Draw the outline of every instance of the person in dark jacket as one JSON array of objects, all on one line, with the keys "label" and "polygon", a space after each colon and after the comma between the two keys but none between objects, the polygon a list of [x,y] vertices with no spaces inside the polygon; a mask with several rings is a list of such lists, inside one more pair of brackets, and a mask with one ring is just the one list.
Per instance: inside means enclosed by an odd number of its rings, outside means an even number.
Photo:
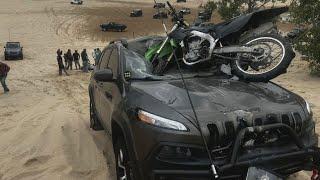
[{"label": "person in dark jacket", "polygon": [[5,81],[7,77],[9,70],[10,72],[10,68],[7,64],[0,62],[0,81],[5,93],[9,92],[9,89],[6,84],[6,81]]},{"label": "person in dark jacket", "polygon": [[86,50],[87,49],[83,49],[82,53],[81,51],[81,56],[83,65],[83,69],[82,70],[87,73],[88,71],[89,65],[89,61],[88,56]]},{"label": "person in dark jacket", "polygon": [[72,70],[73,61],[73,57],[70,49],[69,48],[66,54],[68,64],[66,68],[68,71],[68,69]]},{"label": "person in dark jacket", "polygon": [[57,52],[57,56],[60,56],[58,55],[62,56],[62,52],[63,54],[62,50],[58,49]]},{"label": "person in dark jacket", "polygon": [[67,72],[63,63],[63,60],[61,54],[58,54],[57,59],[59,70],[59,75],[61,76],[63,71],[64,73],[65,71],[65,73],[68,77],[69,75]]},{"label": "person in dark jacket", "polygon": [[65,52],[63,56],[65,63],[65,67],[69,66],[68,65],[68,61],[67,54]]},{"label": "person in dark jacket", "polygon": [[80,70],[80,62],[79,64],[80,56],[80,55],[76,49],[75,52],[73,54],[73,61],[74,59],[76,69],[78,69],[79,68]]}]

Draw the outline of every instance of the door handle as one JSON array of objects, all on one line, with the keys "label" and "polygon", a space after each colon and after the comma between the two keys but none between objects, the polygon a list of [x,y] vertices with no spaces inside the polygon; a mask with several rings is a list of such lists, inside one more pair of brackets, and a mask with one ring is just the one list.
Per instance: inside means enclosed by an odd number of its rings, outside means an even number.
[{"label": "door handle", "polygon": [[106,98],[110,100],[111,102],[113,97],[114,96],[111,96],[113,95],[108,92],[105,92],[105,94]]}]

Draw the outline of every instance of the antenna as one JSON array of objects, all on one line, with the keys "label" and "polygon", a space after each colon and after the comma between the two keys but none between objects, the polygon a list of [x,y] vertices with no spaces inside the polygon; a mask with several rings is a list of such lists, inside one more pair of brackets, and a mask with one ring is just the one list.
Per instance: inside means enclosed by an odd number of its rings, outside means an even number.
[{"label": "antenna", "polygon": [[176,50],[173,50],[174,59],[175,59],[179,71],[180,77],[181,75],[182,82],[188,98],[191,108],[193,112],[196,123],[198,127],[197,127],[199,131],[203,141],[203,143],[206,149],[207,153],[209,159],[211,164],[210,166],[211,172],[212,170],[213,179],[218,179],[219,177],[218,173],[217,172],[216,167],[214,164],[212,156],[209,148],[202,130],[198,118],[197,114],[195,110],[194,105],[191,98],[189,91],[189,90],[185,81],[183,74],[181,70],[181,68],[176,55]]}]

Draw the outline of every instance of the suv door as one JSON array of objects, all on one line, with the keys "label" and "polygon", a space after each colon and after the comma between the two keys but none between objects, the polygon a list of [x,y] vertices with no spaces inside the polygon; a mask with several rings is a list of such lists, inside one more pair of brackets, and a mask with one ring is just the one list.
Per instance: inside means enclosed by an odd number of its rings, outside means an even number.
[{"label": "suv door", "polygon": [[113,74],[113,81],[109,82],[104,82],[103,85],[104,92],[100,94],[100,105],[103,109],[101,112],[101,116],[102,120],[106,127],[110,130],[109,133],[111,133],[111,120],[114,113],[115,108],[119,103],[121,100],[121,94],[120,90],[118,86],[121,82],[119,74],[119,52],[116,46],[115,46],[112,51],[108,65],[108,68],[112,70]]},{"label": "suv door", "polygon": [[[100,96],[100,92],[98,91],[102,91],[103,83],[95,80],[93,80],[93,89],[92,96],[93,94],[94,104],[96,109],[96,113],[100,119],[103,117],[101,117]],[[95,69],[95,71],[102,69],[107,68],[109,61],[110,56],[113,48],[109,47],[102,52],[102,56],[101,56]]]}]

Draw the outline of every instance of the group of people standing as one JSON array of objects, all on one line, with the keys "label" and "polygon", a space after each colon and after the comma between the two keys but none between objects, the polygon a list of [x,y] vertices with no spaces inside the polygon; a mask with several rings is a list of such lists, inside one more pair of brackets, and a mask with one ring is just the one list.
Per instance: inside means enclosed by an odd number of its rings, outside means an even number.
[{"label": "group of people standing", "polygon": [[[73,68],[73,62],[75,65],[76,70],[80,69],[82,69],[83,72],[88,72],[89,68],[89,60],[86,49],[83,49],[80,55],[76,49],[73,54],[69,48],[67,51],[67,52],[63,54],[63,52],[61,49],[58,49],[57,52],[57,60],[59,68],[59,75],[62,75],[62,72],[65,72],[66,75],[69,75],[66,70],[72,70]],[[80,57],[81,57],[83,66],[81,68],[80,63]],[[63,64],[63,60],[64,58],[64,62]],[[63,55],[63,57],[62,58],[62,53]]]}]

